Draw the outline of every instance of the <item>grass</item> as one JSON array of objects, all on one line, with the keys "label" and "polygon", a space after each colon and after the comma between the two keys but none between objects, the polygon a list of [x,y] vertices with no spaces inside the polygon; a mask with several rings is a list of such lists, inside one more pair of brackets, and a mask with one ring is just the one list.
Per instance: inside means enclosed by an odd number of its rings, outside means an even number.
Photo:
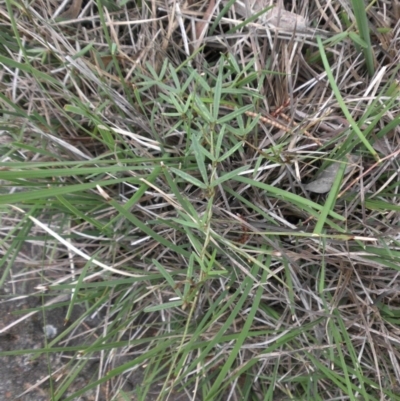
[{"label": "grass", "polygon": [[[97,399],[122,400],[176,399],[207,400],[400,400],[397,354],[400,342],[397,281],[399,272],[398,139],[399,114],[398,53],[399,26],[381,0],[364,7],[362,2],[320,2],[320,7],[300,2],[291,11],[313,21],[305,32],[280,31],[261,23],[268,6],[248,19],[232,6],[216,9],[202,43],[192,46],[194,27],[205,10],[198,4],[167,9],[164,3],[123,1],[118,8],[100,0],[87,2],[79,18],[55,22],[49,3],[31,4],[8,0],[1,2],[0,61],[2,67],[0,172],[2,221],[0,285],[12,281],[14,265],[24,259],[23,245],[30,244],[40,249],[40,256],[25,263],[26,274],[34,266],[43,283],[34,295],[42,299],[42,307],[15,312],[21,328],[31,314],[58,308],[65,311],[66,329],[40,349],[5,351],[1,355],[61,354],[66,366],[57,378],[49,362],[49,378],[43,384],[51,400],[76,400],[93,390]],[[305,188],[333,163],[338,166],[322,194]],[[99,361],[95,376],[82,386],[77,380],[93,358]],[[87,324],[94,315],[101,321],[92,329]],[[78,304],[83,312],[78,318],[71,318]],[[140,383],[127,390],[123,383]]]}]

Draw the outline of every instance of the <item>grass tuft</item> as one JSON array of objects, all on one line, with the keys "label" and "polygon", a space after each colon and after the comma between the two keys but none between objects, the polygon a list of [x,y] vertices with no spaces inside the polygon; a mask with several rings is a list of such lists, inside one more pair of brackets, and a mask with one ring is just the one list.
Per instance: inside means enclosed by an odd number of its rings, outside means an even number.
[{"label": "grass tuft", "polygon": [[[3,357],[29,354],[33,360],[48,356],[48,374],[40,385],[48,399],[71,401],[83,396],[109,400],[370,400],[400,400],[397,356],[399,340],[399,302],[397,282],[400,269],[398,185],[399,89],[398,79],[399,26],[383,1],[375,1],[366,8],[363,2],[300,2],[278,12],[267,4],[224,2],[220,4],[143,2],[72,2],[73,9],[57,10],[51,2],[16,3],[8,0],[0,3],[0,57],[2,90],[0,94],[0,164],[2,224],[0,286],[11,293],[1,296],[14,306],[19,298],[16,283],[28,283],[32,273],[41,283],[28,293],[41,301],[20,310],[13,306],[15,320],[1,329],[1,334],[22,326],[39,315],[45,322],[55,309],[64,316],[65,326],[39,349],[16,349],[0,352]],[[50,355],[59,355],[60,365],[51,365]]]}]

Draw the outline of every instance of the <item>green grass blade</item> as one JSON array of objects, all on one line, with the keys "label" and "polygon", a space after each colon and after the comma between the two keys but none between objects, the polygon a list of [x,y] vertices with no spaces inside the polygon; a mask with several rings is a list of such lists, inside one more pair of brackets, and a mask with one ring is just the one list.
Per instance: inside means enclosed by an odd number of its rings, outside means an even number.
[{"label": "green grass blade", "polygon": [[366,148],[377,161],[381,160],[380,159],[377,153],[364,135],[350,113],[337,86],[334,78],[327,58],[325,52],[322,42],[320,37],[317,37],[318,46],[320,51],[321,56],[329,82],[337,100],[346,118],[350,124],[353,130],[357,135],[359,139],[364,145]]}]

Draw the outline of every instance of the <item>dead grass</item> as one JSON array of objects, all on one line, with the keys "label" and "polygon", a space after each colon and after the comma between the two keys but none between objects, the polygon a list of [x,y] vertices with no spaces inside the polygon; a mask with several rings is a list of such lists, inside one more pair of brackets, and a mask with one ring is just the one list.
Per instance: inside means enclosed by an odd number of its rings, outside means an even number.
[{"label": "dead grass", "polygon": [[[150,400],[150,393],[157,393],[157,399],[242,400],[400,400],[399,333],[399,207],[397,199],[399,175],[399,3],[378,1],[368,6],[369,33],[359,29],[365,16],[357,11],[357,2],[294,2],[272,15],[267,3],[206,3],[128,2],[119,8],[104,1],[89,1],[75,9],[62,10],[44,0],[29,5],[8,0],[0,4],[1,32],[0,42],[2,131],[0,176],[3,181],[2,284],[12,279],[12,264],[16,258],[43,274],[43,288],[49,298],[69,296],[69,314],[74,304],[84,304],[88,312],[42,349],[31,353],[69,351],[76,370],[54,383],[53,400],[61,398],[90,357],[101,361],[93,383],[70,394],[65,400],[76,399],[90,389],[96,389],[96,399]],[[74,330],[95,314],[103,320],[95,333],[88,329],[80,350],[69,346]],[[24,241],[41,247],[41,256],[33,262],[18,251]],[[135,383],[129,391],[123,385],[128,382]]]}]

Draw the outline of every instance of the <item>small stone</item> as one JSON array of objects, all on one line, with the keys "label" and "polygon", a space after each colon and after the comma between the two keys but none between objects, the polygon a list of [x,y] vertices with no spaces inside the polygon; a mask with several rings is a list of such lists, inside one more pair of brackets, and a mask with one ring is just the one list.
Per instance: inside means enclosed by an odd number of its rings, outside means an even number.
[{"label": "small stone", "polygon": [[57,334],[58,331],[57,328],[52,325],[45,325],[43,328],[46,338],[50,339],[54,338]]}]

